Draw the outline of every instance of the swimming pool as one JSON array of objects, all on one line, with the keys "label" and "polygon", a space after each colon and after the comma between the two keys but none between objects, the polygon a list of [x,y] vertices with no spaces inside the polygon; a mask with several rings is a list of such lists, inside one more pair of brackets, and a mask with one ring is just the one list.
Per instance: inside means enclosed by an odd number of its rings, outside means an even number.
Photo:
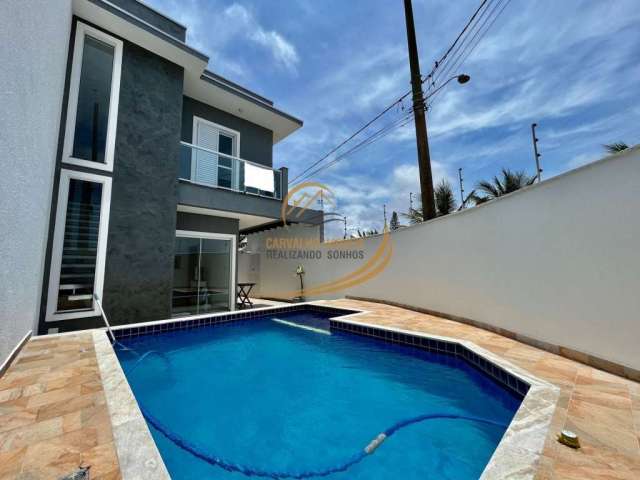
[{"label": "swimming pool", "polygon": [[[492,424],[448,417],[407,424],[384,441],[375,452],[343,471],[326,476],[331,479],[467,479],[479,477],[523,399],[522,395],[499,384],[460,357],[392,343],[330,328],[330,313],[308,310],[291,312],[269,312],[247,319],[196,328],[123,338],[119,342],[131,350],[115,349],[139,405],[151,416],[147,420],[154,439],[172,478],[247,478],[242,473],[230,472],[197,457],[177,444],[174,438],[187,439],[197,450],[252,471],[289,473],[294,476],[305,472],[322,471],[349,461],[377,436],[399,422],[431,414],[446,414],[487,419]],[[155,351],[140,362],[141,353]],[[172,441],[165,432],[175,435]],[[159,430],[153,421],[161,422]]]}]

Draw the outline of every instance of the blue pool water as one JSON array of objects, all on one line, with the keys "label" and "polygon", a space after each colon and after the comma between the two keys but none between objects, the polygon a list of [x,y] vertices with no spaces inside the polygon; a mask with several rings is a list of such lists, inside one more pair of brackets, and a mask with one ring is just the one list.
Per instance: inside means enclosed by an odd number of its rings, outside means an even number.
[{"label": "blue pool water", "polygon": [[[431,413],[452,413],[486,418],[505,425],[509,423],[522,400],[456,357],[426,352],[346,333],[325,334],[293,327],[268,317],[132,338],[120,342],[140,354],[152,350],[164,355],[149,355],[140,363],[135,353],[115,349],[139,404],[168,429],[213,455],[254,469],[291,472],[319,470],[341,463],[362,450],[374,437],[400,420]],[[504,427],[453,419],[437,419],[408,426],[387,439],[378,449],[345,472],[331,474],[328,479],[478,479],[505,431]],[[173,479],[241,479],[247,476],[213,466],[178,447],[150,425],[151,432]],[[327,317],[314,311],[272,315],[278,319],[329,331]]]}]

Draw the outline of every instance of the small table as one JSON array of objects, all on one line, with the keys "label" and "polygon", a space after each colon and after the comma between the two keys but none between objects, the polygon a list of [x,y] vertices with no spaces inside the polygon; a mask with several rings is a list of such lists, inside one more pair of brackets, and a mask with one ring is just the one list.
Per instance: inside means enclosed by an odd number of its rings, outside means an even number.
[{"label": "small table", "polygon": [[237,289],[238,305],[241,309],[246,307],[250,308],[254,306],[249,297],[250,292],[255,285],[255,282],[243,282],[237,284]]}]

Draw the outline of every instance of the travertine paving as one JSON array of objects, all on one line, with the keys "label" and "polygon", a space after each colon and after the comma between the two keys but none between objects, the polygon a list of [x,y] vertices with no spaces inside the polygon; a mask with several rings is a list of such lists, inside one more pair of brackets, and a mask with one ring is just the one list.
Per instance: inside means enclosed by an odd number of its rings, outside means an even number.
[{"label": "travertine paving", "polygon": [[114,446],[109,416],[95,354],[91,332],[79,334],[31,339],[0,381],[0,480],[16,479],[25,480],[53,480],[72,472],[80,465],[91,465],[90,471],[92,480],[112,480],[120,478],[118,462]]},{"label": "travertine paving", "polygon": [[[99,480],[121,478],[91,332],[77,334],[32,339],[0,381],[0,479],[55,479],[82,464],[91,465],[91,478]],[[322,303],[365,310],[370,312],[353,320],[469,340],[560,388],[561,395],[547,439],[542,462],[537,475],[538,479],[640,479],[640,384],[607,373],[472,326],[392,306],[353,300],[337,300]],[[576,451],[558,444],[554,437],[563,427],[578,432],[583,448]]]}]

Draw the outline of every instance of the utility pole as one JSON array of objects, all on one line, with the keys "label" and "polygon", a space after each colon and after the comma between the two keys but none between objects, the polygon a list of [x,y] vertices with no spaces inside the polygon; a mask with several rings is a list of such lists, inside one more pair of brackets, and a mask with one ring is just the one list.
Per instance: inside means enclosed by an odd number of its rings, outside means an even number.
[{"label": "utility pole", "polygon": [[460,188],[461,204],[461,208],[464,208],[464,191],[463,184],[462,169],[461,167],[457,170],[459,170],[459,178]]},{"label": "utility pole", "polygon": [[383,207],[384,222],[384,226],[383,229],[386,229],[387,227],[387,221],[386,208],[386,204],[384,204]]},{"label": "utility pole", "polygon": [[539,140],[536,136],[536,131],[537,123],[531,123],[532,138],[533,146],[536,165],[536,175],[538,183],[541,181],[541,174],[543,170],[540,167],[540,160],[541,155],[538,151],[537,144]]},{"label": "utility pole", "polygon": [[420,69],[411,0],[404,0],[408,47],[410,65],[416,135],[422,206],[424,220],[428,220],[436,217],[433,183],[427,134],[424,99],[422,89],[422,80]]},{"label": "utility pole", "polygon": [[410,213],[413,209],[413,201],[412,197],[413,193],[411,191],[409,194],[409,201],[410,207],[409,211]]},{"label": "utility pole", "polygon": [[346,239],[347,237],[347,217],[345,216],[343,217],[344,225],[344,235],[343,239]]}]

